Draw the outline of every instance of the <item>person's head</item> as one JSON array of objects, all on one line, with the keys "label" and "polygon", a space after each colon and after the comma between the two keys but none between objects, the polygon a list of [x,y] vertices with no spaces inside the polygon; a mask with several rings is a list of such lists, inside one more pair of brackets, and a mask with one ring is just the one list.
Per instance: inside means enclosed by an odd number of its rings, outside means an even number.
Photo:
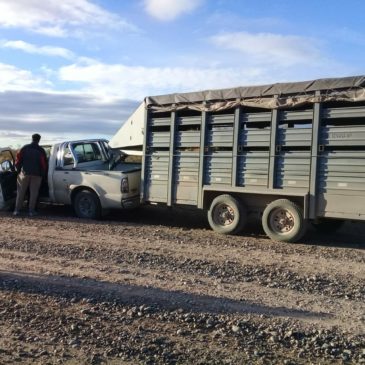
[{"label": "person's head", "polygon": [[36,143],[38,144],[41,138],[41,137],[40,135],[36,133],[37,134],[33,134],[32,137],[32,142]]}]

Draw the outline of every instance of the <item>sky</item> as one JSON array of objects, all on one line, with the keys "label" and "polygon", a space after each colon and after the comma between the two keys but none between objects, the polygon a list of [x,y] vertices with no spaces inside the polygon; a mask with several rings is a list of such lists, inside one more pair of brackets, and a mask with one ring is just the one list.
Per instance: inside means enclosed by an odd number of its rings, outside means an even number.
[{"label": "sky", "polygon": [[82,138],[112,137],[145,96],[210,89],[365,74],[365,37],[364,24],[365,2],[361,0],[309,0],[305,1],[269,0],[79,0],[0,0],[0,146],[20,146],[29,141],[31,133],[41,133],[43,143]]}]

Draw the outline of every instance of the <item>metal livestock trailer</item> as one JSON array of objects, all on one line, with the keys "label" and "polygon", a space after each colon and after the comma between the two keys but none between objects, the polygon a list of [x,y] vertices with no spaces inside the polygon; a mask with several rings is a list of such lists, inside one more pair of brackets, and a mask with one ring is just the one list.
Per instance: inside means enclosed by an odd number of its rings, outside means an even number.
[{"label": "metal livestock trailer", "polygon": [[207,210],[210,226],[216,231],[226,234],[237,234],[245,227],[249,213],[260,217],[265,233],[273,239],[290,242],[298,241],[305,234],[308,222],[312,222],[318,229],[331,230],[339,227],[344,220],[365,220],[365,76],[353,77],[315,80],[307,82],[288,83],[157,96],[145,98],[145,118],[142,169],[142,201],[146,203],[162,203],[168,206],[185,205]]}]

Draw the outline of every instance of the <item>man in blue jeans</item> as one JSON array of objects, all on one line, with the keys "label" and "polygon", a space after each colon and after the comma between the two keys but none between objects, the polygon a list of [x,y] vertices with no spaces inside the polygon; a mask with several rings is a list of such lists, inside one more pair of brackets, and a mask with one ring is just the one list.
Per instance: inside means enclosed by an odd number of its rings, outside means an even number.
[{"label": "man in blue jeans", "polygon": [[15,209],[13,215],[15,216],[19,215],[23,206],[25,195],[28,189],[30,190],[29,205],[29,215],[32,216],[36,215],[35,208],[37,200],[42,179],[42,177],[46,177],[47,169],[47,159],[45,151],[39,144],[41,137],[39,134],[32,134],[32,143],[23,146],[19,152],[17,153],[15,165],[18,173],[17,184],[17,196]]}]

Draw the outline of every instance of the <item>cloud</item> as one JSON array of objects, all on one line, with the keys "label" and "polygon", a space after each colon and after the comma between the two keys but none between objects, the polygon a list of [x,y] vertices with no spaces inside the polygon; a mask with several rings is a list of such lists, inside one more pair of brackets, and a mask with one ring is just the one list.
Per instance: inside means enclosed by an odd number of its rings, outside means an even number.
[{"label": "cloud", "polygon": [[136,108],[139,102],[129,100],[115,99],[111,101],[106,101],[91,95],[76,93],[53,93],[25,91],[7,91],[0,93],[0,146],[21,144],[27,140],[32,133],[37,132],[42,134],[42,140],[46,143],[57,140],[80,138],[88,138],[104,136],[109,137],[113,135]]},{"label": "cloud", "polygon": [[0,91],[7,90],[23,90],[46,89],[50,87],[51,83],[47,80],[41,77],[33,75],[30,71],[18,68],[12,65],[0,63]]},{"label": "cloud", "polygon": [[285,35],[270,33],[262,33],[236,32],[234,33],[229,33],[213,36],[210,40],[218,47],[229,50],[237,51],[259,62],[269,64],[276,63],[285,66],[318,62],[322,59],[321,54],[317,45],[317,41],[310,38],[292,35]]},{"label": "cloud", "polygon": [[[109,64],[89,59],[84,61],[79,61],[73,64],[61,67],[58,71],[58,78],[65,84],[72,85],[92,94],[107,98],[123,98],[143,101],[144,96],[193,91],[207,89],[214,89],[281,82],[307,80],[323,77],[329,77],[334,75],[347,76],[350,72],[348,67],[318,56],[318,59],[303,55],[307,59],[291,56],[283,51],[284,55],[279,52],[276,58],[272,56],[259,61],[254,57],[232,57],[232,55],[224,55],[228,60],[223,59],[223,63],[213,63],[209,66],[201,54],[198,63],[206,67],[186,67],[182,66],[166,67],[129,66],[124,64]],[[297,67],[305,63],[305,67]],[[260,52],[260,57],[264,56]]]},{"label": "cloud", "polygon": [[145,9],[149,15],[159,20],[164,21],[170,21],[186,13],[192,12],[195,9],[202,4],[203,0],[149,0],[144,0]]},{"label": "cloud", "polygon": [[87,0],[49,0],[45,1],[33,0],[18,0],[14,1],[0,0],[0,27],[7,28],[21,28],[53,37],[79,36],[83,32],[82,28],[86,26],[92,28],[97,28],[122,29],[130,31],[135,31],[136,27],[117,15],[107,11]]},{"label": "cloud", "polygon": [[23,51],[27,53],[43,55],[48,56],[52,56],[61,57],[67,59],[74,59],[75,57],[74,53],[67,49],[61,47],[45,46],[39,46],[26,42],[19,40],[15,41],[5,41],[2,43],[0,43],[1,47],[15,49]]},{"label": "cloud", "polygon": [[262,70],[256,67],[238,68],[213,68],[157,67],[129,66],[121,64],[108,64],[97,62],[87,64],[77,63],[59,68],[59,78],[64,81],[86,85],[84,90],[100,95],[111,96],[138,100],[142,100],[145,96],[166,93],[199,90],[206,88],[215,88],[237,86],[246,83],[258,83],[263,80],[262,75]]}]

